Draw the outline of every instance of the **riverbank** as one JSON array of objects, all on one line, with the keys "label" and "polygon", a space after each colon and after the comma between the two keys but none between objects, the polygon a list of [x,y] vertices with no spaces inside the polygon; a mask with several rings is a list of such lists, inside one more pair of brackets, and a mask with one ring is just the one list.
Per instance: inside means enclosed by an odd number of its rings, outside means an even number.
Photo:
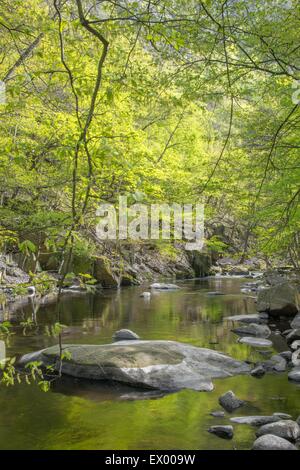
[{"label": "riverbank", "polygon": [[[131,245],[125,245],[115,251],[110,244],[100,250],[99,256],[82,257],[73,256],[70,271],[65,277],[63,287],[63,294],[73,293],[96,292],[100,290],[146,284],[164,279],[169,279],[174,281],[212,276],[220,277],[225,276],[236,276],[256,279],[257,283],[246,288],[246,293],[255,295],[258,286],[277,284],[282,281],[294,282],[300,279],[300,272],[290,267],[269,268],[265,260],[255,257],[244,260],[242,264],[238,258],[222,257],[215,252],[205,252],[186,251],[183,244],[178,243],[157,245],[153,244],[142,243]],[[13,312],[31,303],[32,299],[42,305],[56,302],[58,293],[58,284],[61,277],[58,273],[59,265],[51,255],[41,255],[39,261],[17,253],[16,254],[0,255],[0,312],[6,310]]]}]

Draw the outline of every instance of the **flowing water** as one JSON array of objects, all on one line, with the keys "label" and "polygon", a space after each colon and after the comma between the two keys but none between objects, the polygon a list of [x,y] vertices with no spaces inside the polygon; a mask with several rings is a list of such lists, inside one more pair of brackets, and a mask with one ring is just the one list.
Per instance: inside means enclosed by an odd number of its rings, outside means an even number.
[{"label": "flowing water", "polygon": [[[289,413],[295,418],[300,415],[300,386],[287,381],[287,374],[268,374],[261,379],[244,376],[215,380],[214,392],[198,392],[187,390],[154,398],[129,387],[64,378],[54,384],[48,393],[40,391],[36,384],[22,384],[11,387],[0,386],[0,449],[242,449],[250,449],[255,437],[255,429],[246,425],[234,425],[235,438],[231,441],[222,440],[206,431],[211,424],[229,424],[228,414],[223,419],[211,417],[210,412],[219,408],[218,397],[224,392],[231,389],[241,398],[247,401],[246,405],[235,412],[232,416],[284,412]],[[208,278],[181,282],[179,291],[157,292],[149,300],[139,297],[145,287],[130,287],[117,291],[107,290],[98,295],[64,296],[61,308],[61,323],[67,326],[64,335],[64,343],[108,344],[114,332],[121,328],[130,328],[143,339],[163,339],[180,341],[225,352],[238,359],[256,361],[261,360],[263,356],[255,348],[237,343],[237,336],[231,332],[232,322],[224,321],[224,317],[236,314],[256,312],[254,300],[239,291],[245,279]],[[24,330],[21,323],[32,317],[31,309],[27,307],[17,313],[12,320],[14,334],[10,336],[6,348],[7,356],[19,355],[49,346],[57,341],[51,334],[51,328],[57,320],[55,304],[39,308],[34,318],[34,325]],[[289,325],[277,325],[272,323],[274,349],[278,351],[286,350],[286,346],[281,336],[275,333],[277,328],[284,329]],[[226,295],[218,296],[210,295],[209,291],[221,291]]]}]

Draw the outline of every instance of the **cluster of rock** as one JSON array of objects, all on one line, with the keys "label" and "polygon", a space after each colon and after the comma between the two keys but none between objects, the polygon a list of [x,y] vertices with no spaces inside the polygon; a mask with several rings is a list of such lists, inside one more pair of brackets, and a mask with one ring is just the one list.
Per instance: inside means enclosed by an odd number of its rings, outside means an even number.
[{"label": "cluster of rock", "polygon": [[[297,446],[300,444],[300,415],[295,422],[290,415],[283,413],[274,413],[273,415],[267,416],[248,416],[234,417],[230,418],[230,422],[236,424],[243,424],[258,428],[255,433],[256,437],[252,447],[253,450],[298,450]],[[236,397],[232,391],[228,391],[219,398],[219,403],[226,411],[230,413],[243,406],[246,402]],[[223,439],[232,439],[234,435],[234,429],[232,424],[218,424],[210,427],[207,431]],[[226,418],[225,412],[221,410],[217,410],[210,413],[214,418]]]},{"label": "cluster of rock", "polygon": [[180,279],[188,278],[192,278],[201,273],[201,275],[208,275],[211,261],[209,256],[196,256],[195,252],[185,251],[183,243],[176,243],[172,246],[173,252],[171,257],[166,253],[160,251],[156,245],[150,243],[136,244],[131,244],[123,245],[118,252],[111,250],[107,247],[104,254],[93,257],[90,261],[91,265],[89,270],[103,288],[117,288],[121,286],[137,285],[152,279],[156,279],[160,277]]},{"label": "cluster of rock", "polygon": [[261,273],[262,271],[266,269],[266,263],[264,260],[257,258],[253,258],[246,260],[242,262],[236,259],[228,257],[224,257],[219,259],[211,269],[212,274],[227,276],[242,276],[255,277]]},{"label": "cluster of rock", "polygon": [[[290,349],[271,356],[269,359],[256,364],[250,373],[253,377],[262,378],[266,372],[283,372],[289,369],[288,378],[300,383],[300,278],[295,275],[292,280],[287,278],[287,272],[268,273],[258,280],[244,285],[243,292],[258,294],[256,303],[258,313],[250,315],[239,315],[227,317],[227,321],[234,322],[233,332],[239,336],[239,342],[256,347],[268,347],[272,346],[271,336],[272,332],[267,323],[271,319],[275,320],[283,317],[290,319],[290,329],[281,333],[285,338],[286,342]],[[300,442],[300,416],[295,422],[290,415],[275,413],[270,416],[247,416],[230,418],[231,423],[238,424],[246,424],[257,427],[256,439],[252,446],[253,450],[297,450],[297,446]],[[245,404],[234,395],[231,390],[219,398],[219,403],[226,411],[231,412]],[[209,428],[209,432],[226,439],[232,439],[234,432],[232,424],[216,425]],[[225,417],[225,413],[221,411],[213,411],[211,415],[220,418]]]},{"label": "cluster of rock", "polygon": [[281,333],[290,349],[274,355],[266,361],[257,364],[251,372],[254,377],[262,377],[264,373],[269,371],[282,372],[289,370],[288,378],[293,381],[300,382],[300,279],[299,274],[292,273],[292,279],[288,278],[287,271],[283,269],[283,272],[268,272],[262,276],[261,280],[255,282],[247,283],[247,288],[257,293],[257,300],[256,304],[258,313],[250,315],[239,315],[227,317],[228,321],[236,322],[240,323],[231,330],[240,337],[238,341],[243,344],[247,344],[254,347],[268,348],[272,346],[271,331],[267,323],[269,319],[291,319],[290,324],[291,328]]}]

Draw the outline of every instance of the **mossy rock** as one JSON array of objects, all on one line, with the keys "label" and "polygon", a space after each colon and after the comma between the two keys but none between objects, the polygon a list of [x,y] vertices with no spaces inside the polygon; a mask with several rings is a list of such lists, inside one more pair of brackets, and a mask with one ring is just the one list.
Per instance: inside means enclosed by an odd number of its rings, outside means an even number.
[{"label": "mossy rock", "polygon": [[120,279],[118,275],[113,271],[110,260],[104,256],[98,256],[94,258],[94,266],[93,275],[95,279],[101,283],[102,287],[107,288],[116,288],[120,286]]},{"label": "mossy rock", "polygon": [[121,280],[120,285],[123,286],[127,286],[138,285],[139,283],[139,281],[131,275],[128,273],[123,273],[121,276]]}]

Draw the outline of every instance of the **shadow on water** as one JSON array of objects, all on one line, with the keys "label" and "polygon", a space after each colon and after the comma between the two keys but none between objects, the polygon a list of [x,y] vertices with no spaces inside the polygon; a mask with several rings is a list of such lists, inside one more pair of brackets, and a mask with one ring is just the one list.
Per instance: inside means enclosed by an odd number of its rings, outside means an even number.
[{"label": "shadow on water", "polygon": [[[247,401],[247,405],[234,414],[267,414],[279,411],[290,413],[295,419],[300,413],[300,387],[287,381],[286,374],[268,375],[261,379],[255,379],[249,376],[241,376],[214,381],[215,391],[208,393],[185,390],[167,395],[150,391],[143,391],[113,383],[82,381],[66,377],[54,383],[49,393],[41,392],[36,385],[19,384],[12,388],[0,387],[1,418],[0,423],[0,449],[214,449],[251,448],[255,430],[249,426],[235,425],[235,436],[233,441],[224,441],[206,431],[211,424],[229,424],[229,415],[220,421],[210,416],[210,412],[219,408],[218,399],[221,393],[231,389],[241,398]],[[231,332],[234,323],[224,320],[226,316],[255,312],[254,299],[240,292],[241,284],[246,280],[209,278],[182,282],[178,291],[152,293],[150,300],[139,297],[148,286],[131,287],[117,291],[107,290],[98,295],[64,297],[62,302],[61,321],[65,326],[63,343],[105,344],[110,342],[114,332],[121,328],[130,328],[143,339],[163,339],[180,341],[225,352],[238,359],[256,362],[264,357],[254,348],[237,342],[237,336]],[[14,332],[6,346],[7,356],[19,355],[55,344],[57,340],[51,334],[51,328],[57,320],[55,305],[39,307],[35,314],[35,320],[31,327],[25,329],[22,325],[33,314],[29,306],[24,307],[11,318]],[[286,349],[286,343],[276,331],[286,329],[286,324],[273,323],[272,328],[273,350],[280,351]],[[210,295],[214,290],[225,295]]]}]

